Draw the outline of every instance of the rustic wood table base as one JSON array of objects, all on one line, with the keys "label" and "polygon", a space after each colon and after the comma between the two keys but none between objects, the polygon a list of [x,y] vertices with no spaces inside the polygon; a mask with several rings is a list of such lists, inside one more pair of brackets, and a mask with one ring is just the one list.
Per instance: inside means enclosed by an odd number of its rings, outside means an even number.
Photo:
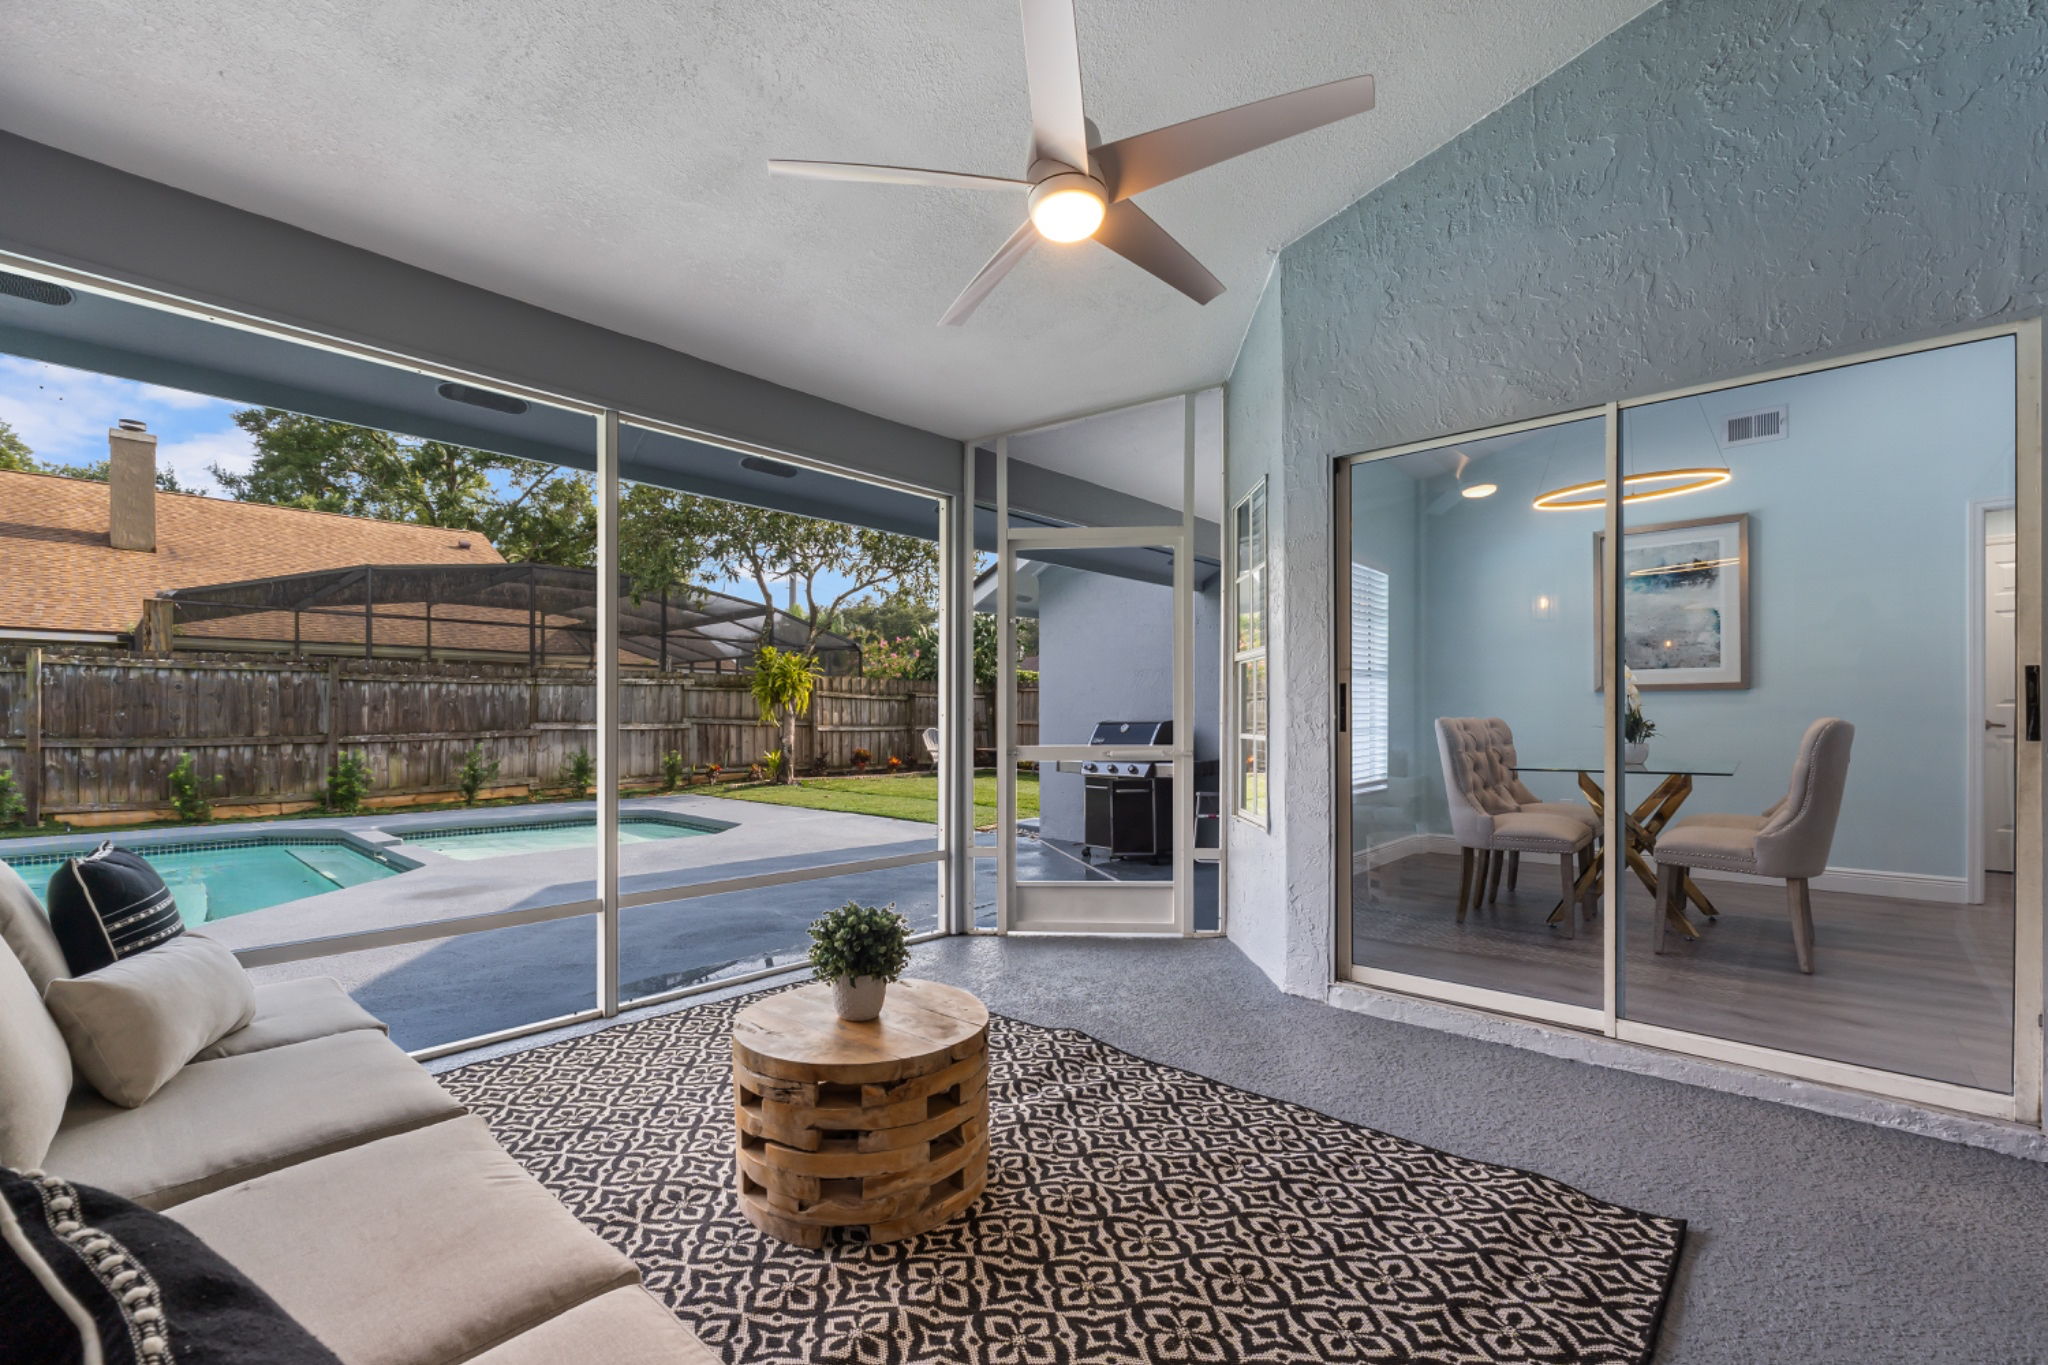
[{"label": "rustic wood table base", "polygon": [[885,1242],[913,1236],[947,1221],[971,1204],[985,1186],[988,1155],[987,1010],[972,994],[938,983],[908,979],[891,984],[880,1019],[857,1023],[838,1019],[828,985],[814,984],[759,1000],[736,1017],[733,1036],[738,1202],[743,1213],[760,1231],[806,1248],[821,1249],[831,1227],[865,1227],[870,1241]]}]

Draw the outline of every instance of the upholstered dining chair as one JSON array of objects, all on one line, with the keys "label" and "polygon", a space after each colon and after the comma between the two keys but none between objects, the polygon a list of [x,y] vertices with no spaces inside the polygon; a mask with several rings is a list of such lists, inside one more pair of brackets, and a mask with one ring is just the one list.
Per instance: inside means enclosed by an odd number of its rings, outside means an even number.
[{"label": "upholstered dining chair", "polygon": [[1579,916],[1571,907],[1584,899],[1577,894],[1579,875],[1590,855],[1597,823],[1588,808],[1582,812],[1567,803],[1539,802],[1514,774],[1512,736],[1505,723],[1497,718],[1437,718],[1436,730],[1453,832],[1462,852],[1457,919],[1463,923],[1469,910],[1496,895],[1503,861],[1517,868],[1521,852],[1549,853],[1559,857],[1561,900],[1568,909],[1560,921],[1568,936],[1575,936]]},{"label": "upholstered dining chair", "polygon": [[1846,782],[1855,726],[1840,718],[1822,718],[1809,725],[1800,744],[1787,795],[1760,815],[1704,813],[1679,820],[1658,836],[1654,850],[1659,882],[1653,948],[1661,953],[1668,916],[1680,910],[1684,877],[1689,870],[1699,868],[1785,879],[1798,969],[1810,975],[1814,970],[1814,936],[1808,882],[1827,867]]}]

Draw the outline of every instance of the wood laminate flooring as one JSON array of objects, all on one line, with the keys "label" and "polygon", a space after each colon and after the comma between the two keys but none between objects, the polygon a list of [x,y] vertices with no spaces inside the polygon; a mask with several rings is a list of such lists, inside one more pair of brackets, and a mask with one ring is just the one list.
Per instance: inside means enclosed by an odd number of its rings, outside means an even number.
[{"label": "wood laminate flooring", "polygon": [[[1783,887],[1704,879],[1700,885],[1721,912],[1717,921],[1691,912],[1701,937],[1692,943],[1670,934],[1663,956],[1650,952],[1651,896],[1635,878],[1629,878],[1624,962],[1626,1013],[1633,1020],[1953,1083],[2000,1091],[2011,1088],[2014,922],[2010,875],[1987,874],[1986,903],[1972,906],[1812,891],[1817,969],[1811,977],[1797,972]],[[1544,923],[1557,899],[1555,864],[1525,863],[1518,888],[1456,923],[1457,855],[1429,853],[1402,858],[1353,879],[1353,959],[1365,966],[1598,1008],[1601,1004],[1601,925],[1583,922],[1576,940]]]}]

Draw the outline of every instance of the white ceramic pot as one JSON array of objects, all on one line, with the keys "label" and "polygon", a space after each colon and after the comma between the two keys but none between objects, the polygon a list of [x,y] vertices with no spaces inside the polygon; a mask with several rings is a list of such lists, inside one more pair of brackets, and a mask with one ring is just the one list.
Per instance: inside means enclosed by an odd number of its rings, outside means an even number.
[{"label": "white ceramic pot", "polygon": [[1625,744],[1624,758],[1626,766],[1641,767],[1647,763],[1647,742],[1637,742]]},{"label": "white ceramic pot", "polygon": [[858,1022],[875,1020],[882,1011],[888,982],[881,977],[864,976],[835,978],[832,982],[835,1010],[842,1020]]}]

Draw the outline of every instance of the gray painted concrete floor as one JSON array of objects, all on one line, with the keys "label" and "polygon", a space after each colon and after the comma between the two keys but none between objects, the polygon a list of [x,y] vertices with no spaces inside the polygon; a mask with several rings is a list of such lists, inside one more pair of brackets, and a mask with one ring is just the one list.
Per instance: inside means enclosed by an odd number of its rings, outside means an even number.
[{"label": "gray painted concrete floor", "polygon": [[1035,1023],[1082,1029],[1128,1051],[1449,1151],[1554,1176],[1603,1199],[1688,1219],[1688,1244],[1657,1360],[1695,1365],[1752,1365],[1756,1362],[2034,1362],[2048,1360],[2048,1296],[2040,1288],[2048,1253],[2048,1167],[1867,1125],[1355,1014],[1280,993],[1226,940],[955,938],[919,946],[912,972],[970,988],[1000,1012]]}]

